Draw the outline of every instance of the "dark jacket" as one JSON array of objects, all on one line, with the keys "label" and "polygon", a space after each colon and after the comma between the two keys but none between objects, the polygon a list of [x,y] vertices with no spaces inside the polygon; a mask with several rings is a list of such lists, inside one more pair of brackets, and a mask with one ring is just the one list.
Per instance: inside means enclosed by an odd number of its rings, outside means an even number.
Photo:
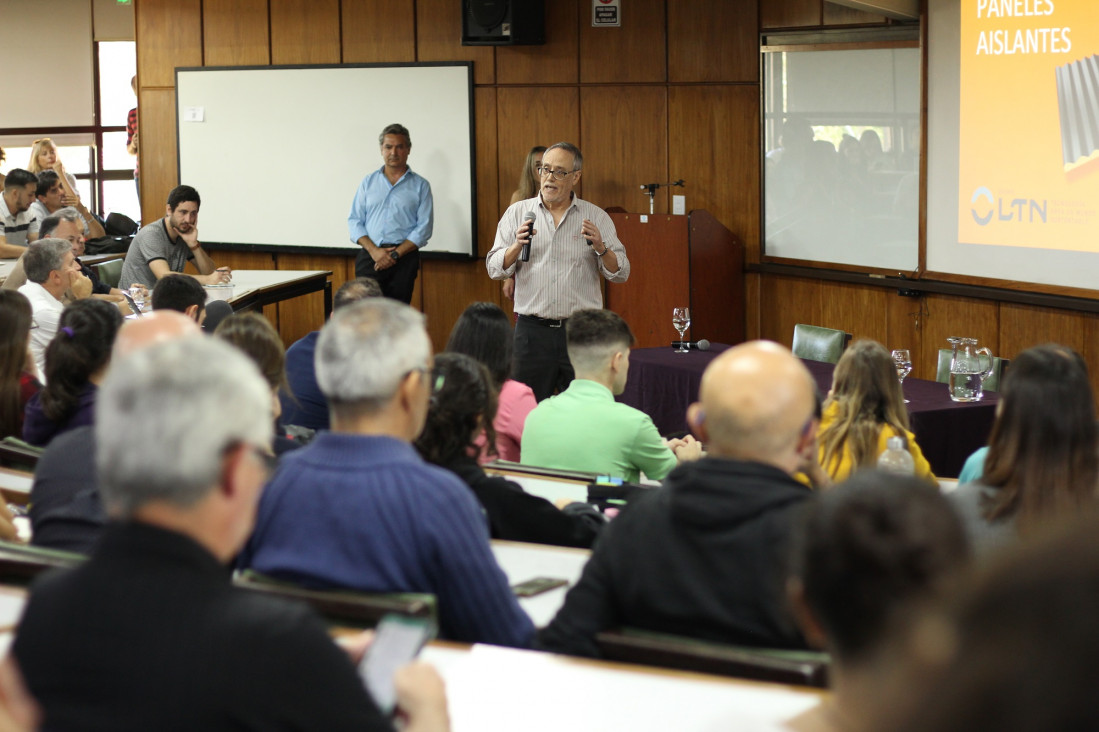
[{"label": "dark jacket", "polygon": [[98,388],[89,381],[79,395],[76,407],[64,420],[57,422],[50,420],[45,414],[41,400],[43,391],[36,393],[26,405],[23,432],[23,439],[28,443],[39,446],[45,446],[58,435],[81,426],[94,424],[95,404]]},{"label": "dark jacket", "polygon": [[69,431],[51,442],[37,464],[29,501],[29,515],[32,527],[32,545],[81,553],[89,553],[106,524],[107,518],[101,502],[96,476],[95,455],[96,445],[94,427],[84,426]]},{"label": "dark jacket", "polygon": [[544,498],[527,493],[516,483],[499,476],[488,476],[473,457],[443,466],[458,475],[473,491],[484,510],[489,522],[491,538],[574,547],[590,548],[605,522],[601,514],[589,504],[573,503],[563,511]]},{"label": "dark jacket", "polygon": [[601,631],[625,626],[739,645],[778,648],[806,648],[785,604],[787,543],[798,511],[811,496],[810,490],[776,468],[762,464],[709,458],[680,466],[669,475],[663,487],[634,500],[604,531],[578,584],[568,592],[564,606],[539,638],[540,645],[547,650],[598,657],[595,635]]}]

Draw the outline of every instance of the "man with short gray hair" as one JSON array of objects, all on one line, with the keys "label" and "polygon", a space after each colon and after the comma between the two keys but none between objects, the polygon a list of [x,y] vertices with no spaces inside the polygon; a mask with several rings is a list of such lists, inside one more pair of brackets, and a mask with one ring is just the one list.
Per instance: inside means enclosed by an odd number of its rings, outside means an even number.
[{"label": "man with short gray hair", "polygon": [[577,310],[603,308],[602,279],[619,284],[627,281],[631,265],[610,217],[602,209],[577,197],[573,191],[583,175],[580,149],[568,142],[558,142],[545,150],[539,170],[539,196],[511,204],[499,221],[495,241],[485,260],[489,277],[498,281],[514,276],[516,321],[513,378],[530,386],[540,401],[566,388],[573,375],[565,344],[564,324]]},{"label": "man with short gray hair", "polygon": [[[235,556],[250,533],[267,469],[271,419],[270,391],[249,358],[224,342],[193,335],[144,348],[113,363],[99,394],[95,435],[102,497],[114,523],[107,528],[88,562],[68,572],[50,575],[35,584],[12,648],[30,688],[43,707],[45,729],[277,729],[392,730],[367,694],[347,654],[329,639],[321,622],[307,608],[231,587],[224,565]],[[447,729],[445,697],[434,671],[421,666],[402,669],[395,679],[399,703],[431,731]]]},{"label": "man with short gray hair", "polygon": [[31,302],[33,314],[30,348],[40,375],[45,376],[45,350],[57,331],[61,312],[64,307],[62,297],[68,289],[80,284],[83,277],[73,255],[72,245],[64,239],[46,238],[32,243],[23,256],[23,265],[28,281],[17,290]]},{"label": "man with short gray hair", "polygon": [[427,244],[433,232],[433,196],[428,181],[410,169],[407,161],[411,150],[411,142],[409,130],[400,124],[390,124],[383,129],[378,139],[384,166],[365,177],[356,191],[348,219],[350,240],[362,248],[356,258],[355,272],[357,277],[369,277],[378,280],[385,296],[410,304],[419,267],[419,250]]},{"label": "man with short gray hair", "polygon": [[269,576],[314,587],[338,587],[370,592],[425,592],[438,597],[440,629],[451,640],[528,647],[534,630],[530,618],[520,609],[490,549],[487,522],[475,496],[453,473],[423,462],[411,444],[423,429],[432,390],[432,354],[422,315],[407,306],[385,298],[373,298],[336,310],[321,332],[316,353],[317,379],[330,405],[331,431],[321,431],[311,445],[283,456],[278,473],[264,491],[254,533],[241,557],[241,564]]}]

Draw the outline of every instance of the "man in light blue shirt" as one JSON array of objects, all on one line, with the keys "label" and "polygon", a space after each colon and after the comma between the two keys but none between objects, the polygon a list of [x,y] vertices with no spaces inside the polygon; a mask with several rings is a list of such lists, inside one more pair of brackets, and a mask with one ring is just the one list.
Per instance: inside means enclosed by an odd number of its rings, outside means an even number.
[{"label": "man in light blue shirt", "polygon": [[409,131],[401,124],[390,124],[378,136],[384,165],[363,179],[355,195],[348,220],[350,239],[362,248],[356,259],[356,276],[377,279],[385,296],[410,304],[419,264],[419,248],[426,245],[431,236],[433,227],[433,202],[430,184],[422,177],[411,171],[407,163],[411,145]]}]

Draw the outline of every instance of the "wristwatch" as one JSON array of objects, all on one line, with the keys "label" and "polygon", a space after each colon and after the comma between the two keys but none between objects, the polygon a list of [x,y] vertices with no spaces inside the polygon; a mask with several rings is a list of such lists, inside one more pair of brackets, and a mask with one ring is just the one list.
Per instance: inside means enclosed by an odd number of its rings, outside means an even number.
[{"label": "wristwatch", "polygon": [[390,258],[396,261],[400,259],[400,255],[396,248],[393,248],[389,254]]}]

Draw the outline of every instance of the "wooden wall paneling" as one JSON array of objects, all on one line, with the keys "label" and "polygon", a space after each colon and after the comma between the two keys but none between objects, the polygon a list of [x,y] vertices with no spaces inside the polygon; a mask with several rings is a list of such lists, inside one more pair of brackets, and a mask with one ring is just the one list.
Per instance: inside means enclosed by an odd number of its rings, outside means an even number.
[{"label": "wooden wall paneling", "polygon": [[427,318],[427,327],[436,353],[444,348],[450,332],[457,318],[469,304],[479,301],[498,302],[499,283],[492,281],[487,275],[483,261],[431,260],[424,263],[419,281],[423,282],[423,311]]},{"label": "wooden wall paneling", "polygon": [[1068,346],[1083,354],[1086,346],[1087,323],[1093,316],[1081,313],[1009,303],[1000,303],[1000,318],[999,351],[993,351],[996,356],[1014,358],[1020,352],[1033,346],[1048,343],[1056,343]]},{"label": "wooden wall paneling", "polygon": [[[234,270],[276,270],[274,254],[269,253],[252,252],[232,250],[213,250],[208,252],[210,256],[218,266],[227,266]],[[201,228],[201,212],[199,222]]]},{"label": "wooden wall paneling", "polygon": [[461,3],[450,0],[416,0],[416,44],[418,61],[474,61],[474,79],[476,84],[491,84],[495,82],[495,55],[493,47],[462,46]]},{"label": "wooden wall paneling", "polygon": [[[497,111],[498,203],[500,213],[506,208],[517,183],[520,169],[531,147],[538,145],[547,146],[563,140],[580,145],[580,93],[577,87],[528,87],[510,88],[502,87],[497,90]],[[583,179],[577,193],[583,197]]]},{"label": "wooden wall paneling", "polygon": [[668,134],[669,156],[668,176],[662,180],[685,179],[685,187],[671,192],[686,195],[687,210],[705,209],[732,231],[745,247],[746,262],[759,262],[760,190],[759,159],[759,98],[757,85],[734,86],[675,86],[669,88],[669,115]]},{"label": "wooden wall paneling", "polygon": [[1095,366],[1099,363],[1099,317],[1092,315],[1087,315],[1083,317],[1084,339],[1084,347],[1080,352],[1089,366],[1089,377],[1094,395],[1099,402],[1099,367]]},{"label": "wooden wall paneling", "polygon": [[746,272],[744,276],[745,310],[745,340],[749,341],[761,339],[761,298],[762,276],[757,273]]},{"label": "wooden wall paneling", "polygon": [[928,295],[925,300],[927,314],[921,321],[921,355],[924,378],[934,378],[937,361],[937,349],[950,347],[946,338],[956,336],[978,338],[978,347],[988,347],[995,356],[1000,354],[1000,312],[998,302],[940,295]]},{"label": "wooden wall paneling", "polygon": [[202,18],[204,66],[232,66],[265,65],[270,63],[270,54],[268,12],[268,0],[203,0]]},{"label": "wooden wall paneling", "polygon": [[760,0],[760,25],[761,29],[812,26],[819,26],[822,21],[822,0]]},{"label": "wooden wall paneling", "polygon": [[672,82],[758,82],[759,70],[758,37],[758,0],[724,0],[720,2],[701,3],[696,0],[667,0],[668,41],[668,80]]},{"label": "wooden wall paneling", "polygon": [[579,77],[577,4],[568,2],[551,2],[546,4],[545,21],[546,43],[539,46],[496,47],[496,82],[500,84],[575,84]]},{"label": "wooden wall paneling", "polygon": [[[135,36],[138,48],[137,59],[138,76],[141,87],[174,87],[175,80],[174,71],[177,66],[201,66],[203,62],[202,12],[201,0],[143,0],[135,6]],[[146,144],[146,137],[142,134],[142,145]],[[145,117],[143,113],[143,130]]]},{"label": "wooden wall paneling", "polygon": [[[503,209],[499,205],[502,192],[498,171],[497,152],[497,90],[493,88],[477,88],[474,93],[476,158],[475,163],[475,181],[477,196],[477,254],[483,258],[492,247],[497,224]],[[511,190],[507,194],[510,200]]]},{"label": "wooden wall paneling", "polygon": [[870,339],[887,344],[889,319],[886,299],[888,291],[878,288],[835,282],[821,281],[821,320],[817,325],[844,330],[853,335],[853,340],[862,339]]},{"label": "wooden wall paneling", "polygon": [[341,3],[342,23],[342,63],[379,63],[412,62],[416,60],[415,15],[414,3],[391,2],[387,0],[355,0]]},{"label": "wooden wall paneling", "polygon": [[283,64],[337,64],[341,62],[340,13],[340,0],[270,0],[271,44],[271,63],[276,65]]},{"label": "wooden wall paneling", "polygon": [[791,346],[794,326],[799,323],[819,325],[822,317],[821,306],[821,282],[817,280],[781,277],[767,275],[761,280],[760,299],[760,337]]},{"label": "wooden wall paneling", "polygon": [[142,222],[150,222],[165,215],[165,203],[169,193],[178,183],[178,171],[176,133],[176,108],[174,88],[152,89],[142,87],[139,102],[141,126],[141,196]]},{"label": "wooden wall paneling", "polygon": [[[922,321],[918,320],[924,301],[920,298],[899,297],[894,290],[884,290],[886,297],[885,301],[887,321],[887,331],[886,340],[882,341],[883,345],[890,350],[901,348],[908,349],[913,360],[913,371],[911,375],[916,378],[934,378],[935,372],[928,374],[923,366],[927,360],[922,355]],[[921,367],[917,373],[917,366]]]},{"label": "wooden wall paneling", "polygon": [[[277,326],[284,343],[288,346],[305,335],[322,327],[325,322],[323,293],[313,293],[278,303],[278,314]],[[332,288],[333,294],[345,280],[345,269],[342,265],[347,257],[327,255],[290,254],[278,254],[276,267],[280,270],[332,270]]]},{"label": "wooden wall paneling", "polygon": [[825,0],[823,4],[823,25],[887,24],[889,20],[884,16],[836,4]]},{"label": "wooden wall paneling", "polygon": [[577,0],[579,29],[580,81],[586,83],[663,82],[667,80],[667,65],[666,10],[664,0],[632,0],[622,6],[621,28],[595,28],[591,27],[592,3],[588,0]]},{"label": "wooden wall paneling", "polygon": [[[584,155],[583,197],[601,207],[620,206],[630,212],[649,213],[649,198],[638,188],[642,184],[668,181],[668,88],[664,86],[600,86],[580,88],[581,115],[580,148]],[[655,198],[655,214],[670,213],[668,188],[660,188]]]}]

